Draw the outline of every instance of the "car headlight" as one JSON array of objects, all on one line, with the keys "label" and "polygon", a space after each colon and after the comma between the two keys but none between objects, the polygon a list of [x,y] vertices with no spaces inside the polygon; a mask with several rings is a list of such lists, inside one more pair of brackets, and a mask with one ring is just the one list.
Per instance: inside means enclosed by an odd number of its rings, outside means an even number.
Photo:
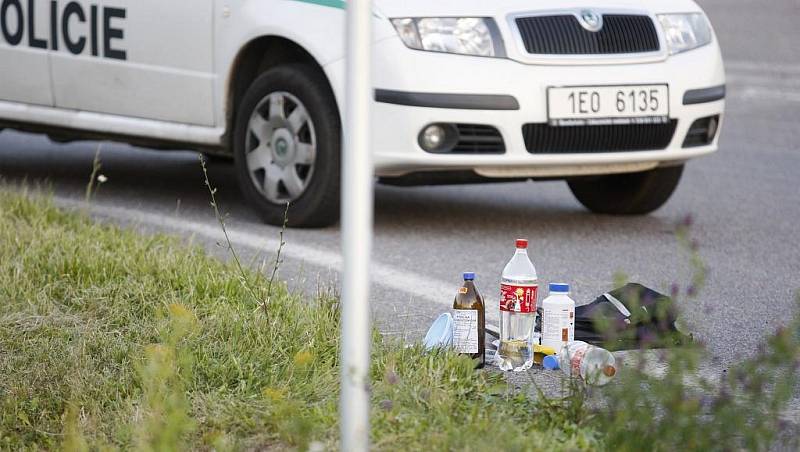
[{"label": "car headlight", "polygon": [[666,14],[658,16],[669,48],[670,54],[675,54],[697,48],[710,43],[712,38],[712,33],[710,25],[704,14],[700,13],[689,13],[687,14]]},{"label": "car headlight", "polygon": [[489,18],[397,18],[391,20],[399,36],[406,46],[413,49],[457,54],[494,57],[501,57],[505,56],[504,48],[495,22]]}]

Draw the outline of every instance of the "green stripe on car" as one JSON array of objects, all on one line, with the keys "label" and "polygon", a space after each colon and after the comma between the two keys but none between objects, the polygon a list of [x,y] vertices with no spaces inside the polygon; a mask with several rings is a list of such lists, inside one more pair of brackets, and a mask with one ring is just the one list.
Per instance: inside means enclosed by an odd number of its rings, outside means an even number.
[{"label": "green stripe on car", "polygon": [[324,6],[342,9],[345,9],[345,0],[294,0],[297,1]]}]

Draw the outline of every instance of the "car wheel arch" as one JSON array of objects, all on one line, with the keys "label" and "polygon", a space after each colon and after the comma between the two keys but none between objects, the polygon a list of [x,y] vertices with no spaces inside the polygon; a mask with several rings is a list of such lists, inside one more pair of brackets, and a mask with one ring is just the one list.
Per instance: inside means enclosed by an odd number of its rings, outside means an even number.
[{"label": "car wheel arch", "polygon": [[[233,132],[235,124],[237,110],[245,93],[252,82],[261,74],[272,68],[285,64],[304,64],[314,69],[326,84],[325,88],[331,93],[333,99],[336,99],[330,79],[316,58],[300,44],[287,38],[275,35],[264,35],[251,40],[240,49],[231,66],[227,80],[226,101],[226,125],[224,139],[227,151],[232,153],[233,145]],[[337,101],[336,109],[341,119],[341,112]]]}]

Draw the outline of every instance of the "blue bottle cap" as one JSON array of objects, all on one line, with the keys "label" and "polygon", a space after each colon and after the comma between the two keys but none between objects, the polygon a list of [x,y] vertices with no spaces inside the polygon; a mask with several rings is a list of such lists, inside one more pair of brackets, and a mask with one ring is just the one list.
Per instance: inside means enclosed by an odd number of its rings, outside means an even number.
[{"label": "blue bottle cap", "polygon": [[475,273],[473,272],[464,272],[463,275],[463,279],[466,281],[471,281],[475,279]]},{"label": "blue bottle cap", "polygon": [[559,369],[559,361],[556,355],[548,355],[543,358],[543,362],[542,364],[545,369],[550,370],[555,370]]},{"label": "blue bottle cap", "polygon": [[552,294],[553,292],[557,293],[567,293],[571,290],[569,284],[563,283],[550,283],[549,286],[549,290]]}]

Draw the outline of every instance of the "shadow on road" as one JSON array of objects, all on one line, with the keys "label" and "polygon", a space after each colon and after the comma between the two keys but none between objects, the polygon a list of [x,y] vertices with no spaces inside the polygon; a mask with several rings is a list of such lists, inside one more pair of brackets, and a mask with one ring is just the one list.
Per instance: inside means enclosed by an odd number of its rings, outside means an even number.
[{"label": "shadow on road", "polygon": [[[534,183],[530,182],[403,188],[377,185],[375,195],[375,213],[376,229],[380,234],[397,235],[423,233],[441,234],[460,233],[469,237],[471,233],[523,229],[531,232],[555,230],[562,234],[590,235],[595,231],[612,230],[617,227],[634,234],[639,230],[672,232],[672,224],[654,216],[627,218],[593,215],[586,211],[572,198],[563,182]],[[204,186],[197,153],[188,151],[157,151],[104,142],[101,149],[101,171],[109,180],[99,189],[98,198],[104,201],[126,206],[150,206],[159,210],[178,208],[182,211],[202,214],[208,207],[208,195]],[[42,183],[51,186],[54,192],[74,196],[82,194],[88,181],[97,144],[93,142],[53,143],[44,137],[4,131],[0,137],[0,175],[8,182]],[[214,159],[208,165],[212,183],[219,189],[218,196],[221,205],[239,222],[260,223],[257,217],[241,200],[233,166],[230,161]],[[338,226],[327,230],[338,230]]]}]

